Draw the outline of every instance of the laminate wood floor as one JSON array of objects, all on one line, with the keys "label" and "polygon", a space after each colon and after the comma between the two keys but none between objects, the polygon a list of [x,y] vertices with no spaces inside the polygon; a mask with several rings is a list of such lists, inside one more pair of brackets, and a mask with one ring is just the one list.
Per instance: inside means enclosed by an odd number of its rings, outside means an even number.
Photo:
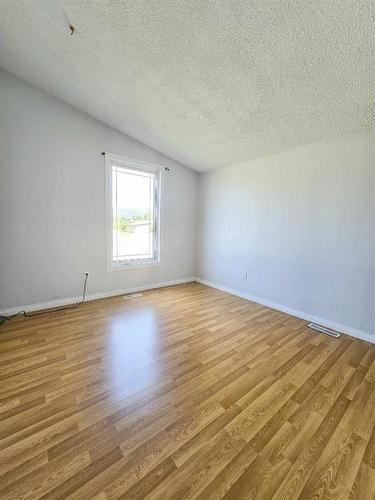
[{"label": "laminate wood floor", "polygon": [[145,292],[143,297],[127,301],[120,297],[90,302],[76,309],[32,318],[17,319],[0,327],[1,378],[0,383],[0,499],[59,498],[90,499],[256,499],[344,499],[373,500],[375,496],[375,346],[347,336],[334,339],[310,330],[304,321],[196,283]]}]

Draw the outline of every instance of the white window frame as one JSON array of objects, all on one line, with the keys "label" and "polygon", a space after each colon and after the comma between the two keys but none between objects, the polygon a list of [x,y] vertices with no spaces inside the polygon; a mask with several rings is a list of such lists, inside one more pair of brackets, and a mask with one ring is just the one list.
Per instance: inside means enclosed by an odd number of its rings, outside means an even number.
[{"label": "white window frame", "polygon": [[[161,216],[161,198],[162,172],[164,167],[107,152],[105,152],[106,192],[107,246],[107,268],[108,272],[128,269],[136,267],[147,267],[161,264],[161,255],[160,251],[161,239],[161,226],[160,222]],[[156,173],[156,180],[154,202],[154,257],[146,259],[132,259],[121,261],[113,261],[113,219],[112,196],[112,170],[113,162],[125,168],[147,172]]]}]

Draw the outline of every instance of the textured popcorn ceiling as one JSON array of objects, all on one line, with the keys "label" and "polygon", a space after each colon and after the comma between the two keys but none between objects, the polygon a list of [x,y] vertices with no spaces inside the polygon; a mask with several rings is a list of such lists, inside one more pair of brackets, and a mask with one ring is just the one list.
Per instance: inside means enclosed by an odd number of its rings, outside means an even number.
[{"label": "textured popcorn ceiling", "polygon": [[[23,78],[156,149],[198,170],[207,170],[341,134],[375,126],[375,0],[185,0],[0,0],[0,66]],[[69,36],[69,20],[76,28],[76,35]]]}]

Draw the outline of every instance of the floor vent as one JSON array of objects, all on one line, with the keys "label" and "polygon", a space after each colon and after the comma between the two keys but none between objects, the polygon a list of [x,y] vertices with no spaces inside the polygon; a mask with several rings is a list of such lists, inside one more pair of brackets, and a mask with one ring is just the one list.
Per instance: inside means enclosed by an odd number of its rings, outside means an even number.
[{"label": "floor vent", "polygon": [[124,299],[127,300],[136,299],[134,298],[142,297],[143,295],[143,293],[131,293],[133,294],[124,295]]},{"label": "floor vent", "polygon": [[313,329],[323,333],[330,336],[337,338],[340,337],[340,333],[337,332],[331,329],[320,325],[315,323],[309,323],[308,326]]}]

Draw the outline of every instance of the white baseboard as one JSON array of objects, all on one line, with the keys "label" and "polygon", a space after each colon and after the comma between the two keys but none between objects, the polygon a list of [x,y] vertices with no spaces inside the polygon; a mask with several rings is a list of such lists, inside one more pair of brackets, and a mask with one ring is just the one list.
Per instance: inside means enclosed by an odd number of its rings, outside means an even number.
[{"label": "white baseboard", "polygon": [[298,310],[253,295],[238,291],[234,289],[196,277],[194,281],[208,286],[245,299],[288,314],[310,322],[314,322],[337,331],[362,340],[375,344],[375,333],[367,332],[341,324]]},{"label": "white baseboard", "polygon": [[[309,313],[291,308],[247,293],[241,292],[231,288],[196,277],[187,278],[123,289],[110,290],[105,292],[91,293],[87,294],[86,301],[90,301],[119,295],[132,293],[159,288],[177,285],[196,281],[197,282],[205,285],[245,299],[305,320],[310,322],[314,322],[359,339],[375,344],[375,334],[357,329],[322,318],[313,315]],[[21,310],[28,312],[58,307],[77,303],[81,300],[82,296],[76,296],[30,304],[19,306],[11,307],[0,310],[0,315],[11,315],[16,313]]]},{"label": "white baseboard", "polygon": [[[85,301],[97,300],[103,298],[138,292],[153,289],[177,285],[196,281],[194,277],[184,278],[185,279],[172,280],[164,282],[123,289],[110,290],[105,292],[91,293],[87,294]],[[6,316],[11,315],[23,310],[27,312],[53,308],[77,303],[81,301],[82,296],[77,296],[75,297],[70,297],[30,304],[12,307],[0,310],[0,315],[4,315]]]}]

